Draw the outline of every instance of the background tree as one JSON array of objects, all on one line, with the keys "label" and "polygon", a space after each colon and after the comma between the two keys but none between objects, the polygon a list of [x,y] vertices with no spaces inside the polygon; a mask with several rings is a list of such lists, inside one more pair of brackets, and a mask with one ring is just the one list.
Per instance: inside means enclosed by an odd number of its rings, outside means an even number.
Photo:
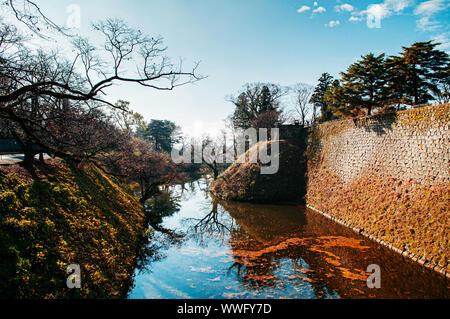
[{"label": "background tree", "polygon": [[417,42],[409,47],[404,47],[400,57],[404,63],[406,68],[406,72],[404,80],[408,90],[408,94],[415,105],[426,103],[433,98],[433,93],[439,95],[439,84],[448,82],[450,60],[447,53],[436,49],[437,44],[430,41],[425,42]]},{"label": "background tree", "polygon": [[111,113],[112,119],[117,127],[128,136],[135,135],[139,132],[145,131],[147,127],[143,117],[141,114],[132,111],[129,106],[130,102],[122,100],[116,101],[116,108],[112,109]]},{"label": "background tree", "polygon": [[282,111],[280,107],[279,101],[281,97],[287,94],[287,90],[279,85],[267,83],[253,83],[251,84],[246,84],[240,94],[236,97],[231,97],[230,100],[236,107],[232,116],[232,120],[235,127],[245,129],[252,127],[257,128],[270,128],[275,126],[275,124],[280,118]]},{"label": "background tree", "polygon": [[214,180],[218,179],[219,174],[229,166],[228,162],[232,161],[235,155],[233,150],[234,144],[232,139],[229,139],[225,130],[216,136],[212,136],[208,134],[204,134],[203,136],[195,138],[191,137],[188,142],[183,145],[185,152],[190,152],[190,160],[196,163],[190,165],[195,165],[199,168],[201,173],[205,174],[209,174],[213,176]]},{"label": "background tree", "polygon": [[294,93],[293,99],[294,105],[294,109],[297,114],[298,118],[300,119],[300,123],[303,127],[307,126],[308,122],[307,118],[311,115],[311,123],[314,122],[316,114],[313,109],[314,105],[311,102],[311,98],[313,91],[313,87],[302,83],[300,83],[295,85],[292,89]]},{"label": "background tree", "polygon": [[143,137],[154,145],[155,151],[162,152],[170,153],[172,150],[174,144],[180,142],[181,138],[181,128],[173,122],[166,120],[157,120],[153,119],[146,125],[146,128],[143,132]]},{"label": "background tree", "polygon": [[342,77],[340,82],[342,86],[344,101],[348,107],[355,109],[362,108],[367,110],[367,114],[371,115],[374,108],[382,107],[386,100],[386,96],[387,74],[385,68],[385,55],[381,54],[376,56],[370,52],[369,54],[362,56],[360,60],[350,65],[346,72],[341,73]]},{"label": "background tree", "polygon": [[223,171],[228,167],[227,160],[227,154],[233,154],[233,150],[230,146],[230,142],[227,138],[226,132],[222,131],[218,136],[214,138],[207,135],[202,138],[201,142],[202,148],[202,152],[201,156],[203,164],[207,167],[207,171],[211,172],[215,181],[219,175]]},{"label": "background tree", "polygon": [[320,108],[321,114],[320,119],[319,117],[319,122],[323,122],[334,119],[333,113],[329,106],[325,97],[327,91],[329,91],[333,83],[333,77],[327,73],[323,73],[317,82],[319,82],[315,88],[310,100],[310,103],[313,103],[316,108]]}]

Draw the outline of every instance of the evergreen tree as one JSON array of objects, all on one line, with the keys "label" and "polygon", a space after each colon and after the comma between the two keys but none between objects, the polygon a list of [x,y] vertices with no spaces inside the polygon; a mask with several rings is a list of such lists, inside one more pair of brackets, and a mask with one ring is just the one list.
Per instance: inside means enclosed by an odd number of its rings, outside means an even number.
[{"label": "evergreen tree", "polygon": [[376,55],[370,53],[361,57],[362,59],[352,64],[342,76],[341,83],[343,89],[344,103],[351,109],[367,109],[367,114],[371,115],[374,108],[382,107],[386,100],[387,88],[387,73],[385,69],[385,54]]},{"label": "evergreen tree", "polygon": [[335,79],[325,93],[325,101],[330,112],[332,113],[333,117],[342,118],[344,117],[360,115],[359,111],[362,109],[353,107],[346,101],[347,99],[345,91],[338,79]]},{"label": "evergreen tree", "polygon": [[275,110],[277,107],[274,102],[272,98],[272,94],[269,89],[267,85],[264,85],[261,91],[260,100],[257,106],[257,113],[261,113]]},{"label": "evergreen tree", "polygon": [[334,116],[325,98],[326,93],[331,87],[333,83],[333,77],[327,73],[323,73],[319,79],[318,84],[315,88],[312,96],[309,102],[314,104],[316,108],[320,108],[321,112],[321,115],[318,122],[324,122],[330,120],[334,118]]},{"label": "evergreen tree", "polygon": [[385,67],[388,77],[388,83],[386,100],[386,104],[395,105],[398,112],[402,104],[412,104],[411,100],[408,95],[408,88],[406,79],[408,70],[407,71],[407,66],[403,57],[392,56],[386,59]]},{"label": "evergreen tree", "polygon": [[232,117],[232,121],[235,128],[239,128],[246,129],[251,127],[258,128],[266,127],[267,128],[273,127],[279,119],[281,112],[278,99],[285,94],[285,89],[277,85],[273,84],[254,83],[252,84],[247,84],[237,98],[231,98],[230,100],[236,107]]},{"label": "evergreen tree", "polygon": [[432,92],[439,92],[439,82],[445,81],[446,76],[448,82],[449,57],[447,53],[434,48],[439,44],[431,41],[426,42],[417,42],[409,47],[403,47],[403,51],[401,55],[407,70],[405,78],[405,81],[408,88],[408,94],[415,105],[425,103],[433,99]]},{"label": "evergreen tree", "polygon": [[174,144],[180,141],[180,128],[173,122],[166,120],[156,120],[152,119],[148,124],[144,133],[143,134],[144,138],[152,143],[156,151],[170,153]]}]

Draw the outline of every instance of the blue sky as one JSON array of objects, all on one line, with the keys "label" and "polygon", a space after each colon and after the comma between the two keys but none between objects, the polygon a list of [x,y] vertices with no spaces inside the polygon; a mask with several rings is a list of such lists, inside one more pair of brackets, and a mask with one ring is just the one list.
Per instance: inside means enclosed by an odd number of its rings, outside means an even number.
[{"label": "blue sky", "polygon": [[395,54],[401,50],[401,46],[409,45],[415,41],[438,39],[444,43],[443,49],[450,51],[449,36],[450,0],[431,0],[425,1],[403,0],[340,1],[332,0],[313,1],[273,0],[172,0],[85,1],[47,0],[38,2],[51,18],[63,25],[67,20],[67,9],[70,4],[76,4],[81,10],[81,34],[86,33],[91,23],[109,17],[119,17],[148,34],[163,36],[168,47],[168,55],[174,58],[182,57],[187,65],[195,61],[201,61],[200,72],[209,77],[195,84],[179,88],[171,92],[161,92],[134,86],[120,85],[109,92],[110,100],[124,99],[131,102],[131,107],[146,118],[169,119],[180,125],[186,133],[198,135],[201,130],[222,124],[222,120],[233,111],[233,105],[224,99],[227,95],[236,93],[247,82],[272,82],[284,85],[291,85],[299,82],[314,84],[324,71],[336,76],[361,55],[369,52]]}]

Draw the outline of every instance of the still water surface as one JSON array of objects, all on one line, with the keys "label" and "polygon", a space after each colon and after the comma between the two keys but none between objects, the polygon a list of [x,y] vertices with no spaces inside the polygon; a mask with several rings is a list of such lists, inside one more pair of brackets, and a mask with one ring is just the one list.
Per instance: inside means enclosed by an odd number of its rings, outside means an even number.
[{"label": "still water surface", "polygon": [[[153,212],[152,227],[157,230],[136,270],[134,284],[129,293],[129,298],[175,298],[195,298],[199,299],[216,298],[403,298],[450,298],[450,283],[442,276],[432,272],[302,206],[275,206],[225,202],[210,198],[208,180],[202,179],[195,182],[172,188],[148,203]],[[375,263],[381,267],[381,289],[371,289],[367,287],[367,266]]]}]

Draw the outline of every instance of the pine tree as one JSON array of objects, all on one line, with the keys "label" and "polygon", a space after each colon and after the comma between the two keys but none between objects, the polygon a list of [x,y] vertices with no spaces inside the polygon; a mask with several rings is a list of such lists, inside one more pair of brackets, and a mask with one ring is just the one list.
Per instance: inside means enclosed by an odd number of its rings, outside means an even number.
[{"label": "pine tree", "polygon": [[351,116],[355,116],[360,115],[361,108],[356,108],[352,106],[347,102],[348,100],[347,92],[346,92],[338,79],[335,79],[328,89],[325,93],[325,100],[327,104],[328,109],[330,110],[334,117],[341,118]]},{"label": "pine tree", "polygon": [[431,41],[425,42],[417,42],[409,47],[403,47],[403,51],[401,55],[407,70],[405,78],[406,84],[408,88],[408,95],[412,98],[414,105],[426,103],[434,98],[430,93],[439,91],[438,83],[443,79],[442,77],[448,76],[449,62],[449,57],[447,53],[434,48],[439,44]]},{"label": "pine tree", "polygon": [[386,59],[385,67],[387,72],[388,78],[387,99],[386,104],[391,105],[395,105],[397,111],[399,110],[402,104],[406,104],[410,105],[412,102],[408,95],[408,88],[406,79],[408,70],[407,71],[407,66],[403,57],[392,56]]},{"label": "pine tree", "polygon": [[149,141],[153,144],[155,151],[159,152],[163,152],[170,153],[174,144],[180,142],[181,129],[173,122],[166,120],[158,120],[152,119],[148,124],[144,133],[143,134],[145,140]]},{"label": "pine tree", "polygon": [[385,68],[385,54],[376,55],[370,53],[362,57],[360,61],[354,63],[348,68],[346,73],[341,73],[342,77],[341,82],[345,101],[351,109],[367,109],[367,114],[371,115],[374,108],[382,107],[386,100],[387,86],[387,74]]},{"label": "pine tree", "polygon": [[330,109],[325,97],[326,93],[330,89],[333,82],[333,77],[327,73],[323,73],[318,81],[318,85],[315,87],[313,95],[311,96],[310,103],[314,104],[316,108],[320,108],[321,112],[321,115],[318,122],[324,122],[333,119],[334,117],[332,110]]}]

